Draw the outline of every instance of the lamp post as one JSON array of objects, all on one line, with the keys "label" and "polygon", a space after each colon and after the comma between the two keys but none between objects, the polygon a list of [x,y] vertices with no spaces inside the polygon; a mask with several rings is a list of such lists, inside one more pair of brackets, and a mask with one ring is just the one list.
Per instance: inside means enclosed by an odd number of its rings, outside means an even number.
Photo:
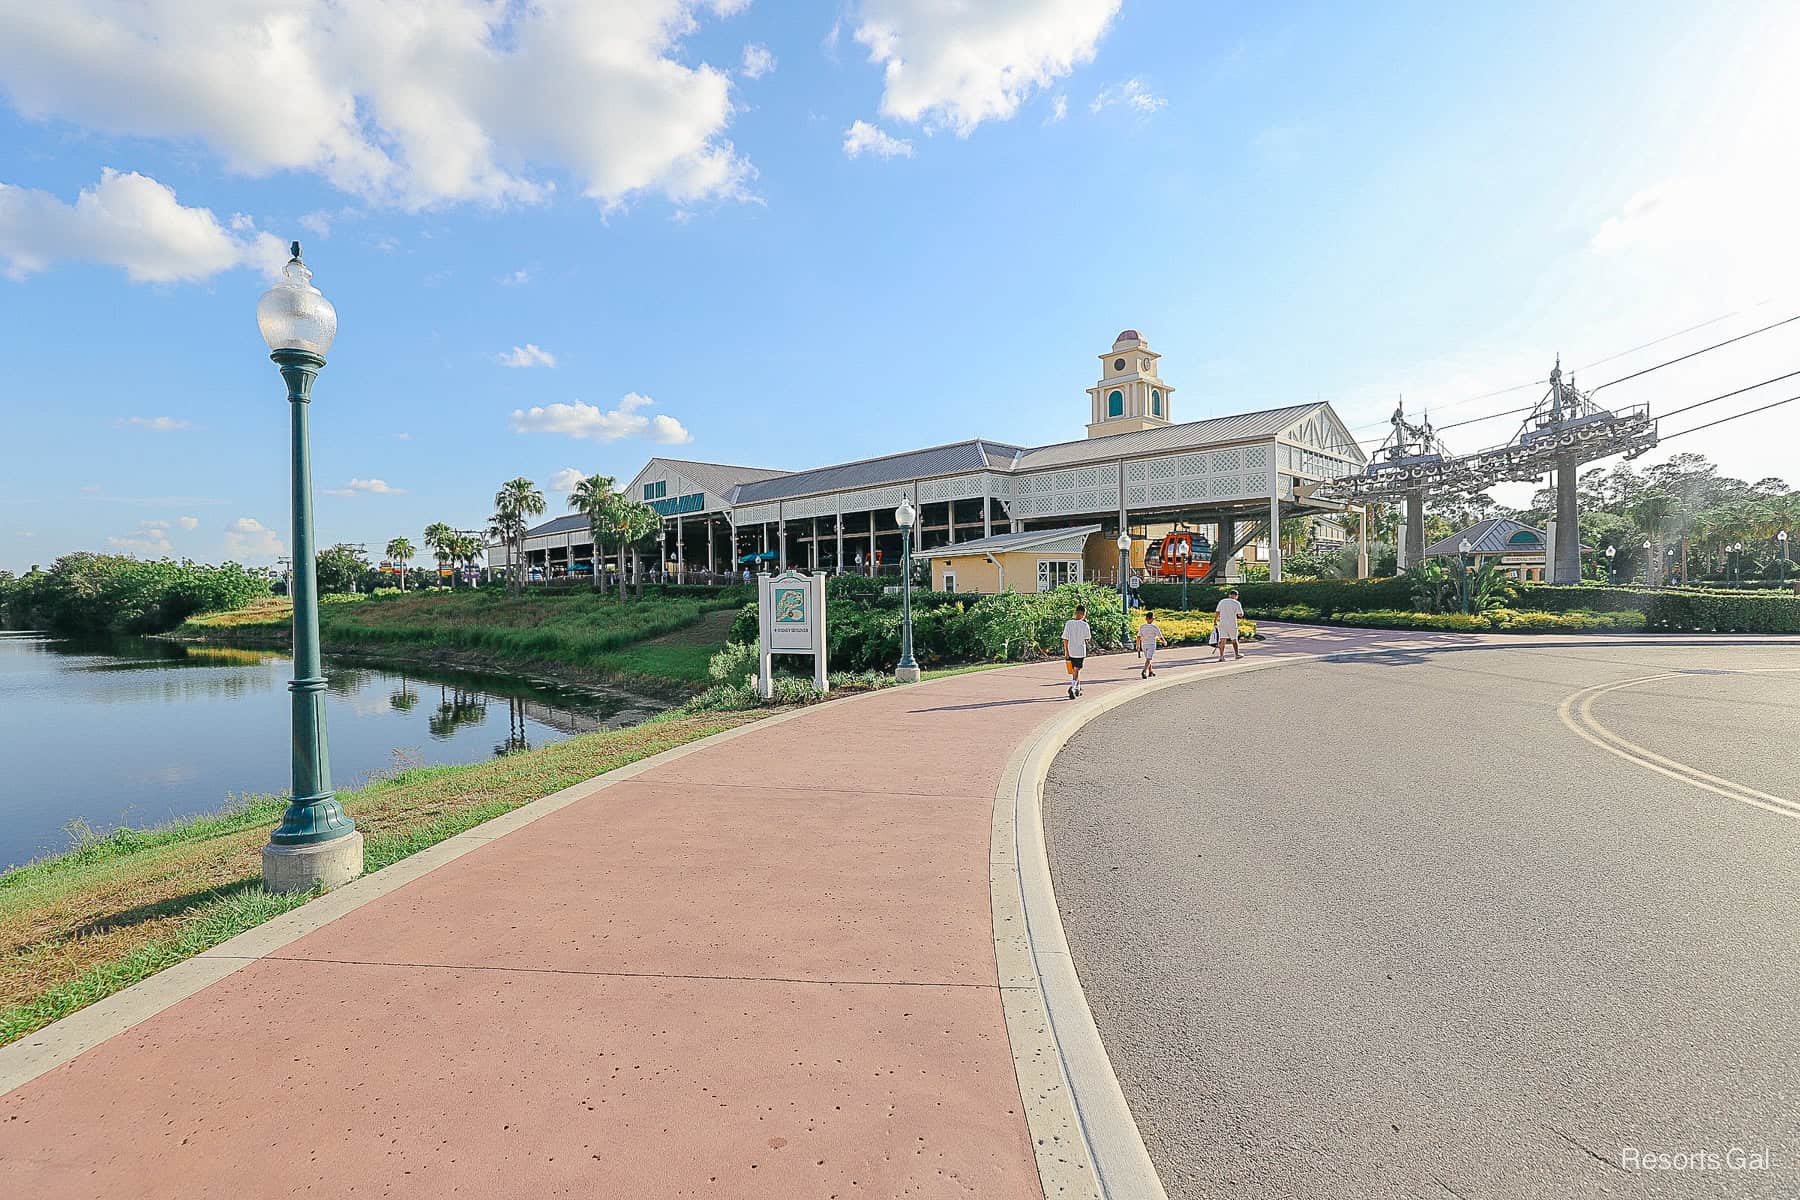
[{"label": "lamp post", "polygon": [[1122,646],[1131,642],[1131,632],[1129,618],[1129,553],[1131,545],[1131,539],[1128,533],[1122,529],[1116,543],[1120,553],[1119,587],[1122,613]]},{"label": "lamp post", "polygon": [[1652,575],[1652,565],[1650,559],[1651,542],[1647,537],[1642,543],[1645,564],[1646,586],[1654,586]]},{"label": "lamp post", "polygon": [[1781,565],[1780,570],[1780,579],[1782,586],[1786,588],[1786,572],[1788,560],[1788,550],[1789,532],[1781,529],[1776,536],[1779,544]]},{"label": "lamp post", "polygon": [[1191,557],[1191,540],[1184,540],[1176,543],[1173,548],[1181,569],[1181,609],[1184,613],[1189,610],[1189,599],[1188,592],[1189,572],[1188,568]]},{"label": "lamp post", "polygon": [[1459,575],[1461,606],[1462,613],[1467,614],[1470,610],[1470,579],[1471,569],[1470,560],[1473,544],[1465,537],[1459,544]]},{"label": "lamp post", "polygon": [[1663,583],[1668,586],[1676,575],[1676,561],[1677,549],[1672,546],[1665,549],[1665,561],[1663,577]]},{"label": "lamp post", "polygon": [[311,389],[336,334],[337,320],[333,305],[310,283],[311,273],[302,262],[300,243],[294,242],[281,280],[258,299],[257,323],[288,388],[291,422],[293,660],[295,675],[288,685],[292,696],[292,796],[262,855],[264,886],[271,892],[289,892],[336,886],[362,874],[363,836],[337,802],[331,785],[324,708],[325,681],[320,658],[317,588],[312,521],[308,415]]},{"label": "lamp post", "polygon": [[1732,586],[1737,587],[1741,586],[1741,571],[1743,547],[1742,542],[1734,542],[1730,548],[1732,556],[1730,570]]},{"label": "lamp post", "polygon": [[912,617],[910,601],[912,558],[912,532],[918,512],[904,494],[894,513],[896,523],[902,532],[903,544],[902,573],[902,599],[903,615],[901,659],[895,670],[895,679],[905,683],[918,682],[920,670],[914,658]]},{"label": "lamp post", "polygon": [[1617,552],[1616,546],[1608,545],[1604,552],[1607,563],[1607,578],[1609,584],[1616,584],[1617,580],[1614,564]]}]

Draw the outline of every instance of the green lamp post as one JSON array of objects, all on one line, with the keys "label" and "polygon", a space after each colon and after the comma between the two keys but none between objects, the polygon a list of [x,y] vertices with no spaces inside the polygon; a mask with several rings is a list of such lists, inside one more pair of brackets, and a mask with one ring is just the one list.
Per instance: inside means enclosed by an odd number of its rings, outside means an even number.
[{"label": "green lamp post", "polygon": [[1776,536],[1779,544],[1780,552],[1780,579],[1782,587],[1786,588],[1786,576],[1788,560],[1788,552],[1789,532],[1785,529],[1778,532]]},{"label": "green lamp post", "polygon": [[335,308],[311,283],[311,273],[302,261],[300,243],[294,242],[281,280],[259,298],[257,323],[288,388],[291,423],[292,584],[294,677],[288,685],[292,696],[292,797],[263,854],[263,881],[270,892],[287,892],[334,887],[362,874],[364,838],[336,800],[331,784],[325,720],[312,514],[308,414],[312,387],[337,332]]},{"label": "green lamp post", "polygon": [[1471,605],[1471,557],[1474,546],[1465,538],[1459,542],[1459,587],[1461,612],[1468,615]]},{"label": "green lamp post", "polygon": [[912,614],[910,601],[912,565],[912,534],[918,511],[904,494],[893,515],[902,533],[903,543],[902,572],[902,603],[903,613],[901,657],[895,671],[895,678],[901,682],[917,682],[920,677],[920,669],[914,658]]},{"label": "green lamp post", "polygon": [[1129,575],[1129,554],[1131,546],[1131,539],[1127,530],[1122,530],[1116,541],[1120,556],[1119,587],[1122,615],[1122,645],[1128,647],[1131,643]]}]

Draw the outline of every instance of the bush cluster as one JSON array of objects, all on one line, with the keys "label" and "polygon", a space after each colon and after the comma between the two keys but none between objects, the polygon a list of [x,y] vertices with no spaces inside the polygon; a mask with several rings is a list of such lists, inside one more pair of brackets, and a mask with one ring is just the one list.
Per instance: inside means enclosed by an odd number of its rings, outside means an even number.
[{"label": "bush cluster", "polygon": [[1646,626],[1653,631],[1670,632],[1800,633],[1800,597],[1785,594],[1708,592],[1665,590],[1652,593],[1645,608]]},{"label": "bush cluster", "polygon": [[[1411,603],[1411,584],[1402,577],[1378,579],[1312,580],[1276,583],[1246,582],[1238,586],[1240,600],[1248,616],[1272,616],[1277,608],[1302,604],[1327,614],[1407,608]],[[1143,585],[1138,595],[1144,605],[1160,610],[1179,611],[1181,584],[1156,582]],[[1226,590],[1219,584],[1192,584],[1188,585],[1189,609],[1211,612]]]},{"label": "bush cluster", "polygon": [[[975,661],[1023,661],[1059,652],[1062,628],[1078,604],[1085,604],[1097,646],[1116,649],[1122,642],[1122,613],[1117,590],[1093,584],[1069,584],[1045,593],[1004,593],[978,596],[964,593],[913,593],[913,655],[923,665]],[[827,582],[827,655],[831,667],[848,671],[890,670],[900,655],[902,615],[899,599],[862,587],[832,588],[837,579]],[[754,646],[759,634],[757,605],[751,602],[740,611],[727,638],[732,642]],[[846,575],[860,583],[877,582]]]},{"label": "bush cluster", "polygon": [[79,552],[60,557],[47,569],[20,577],[0,576],[0,608],[5,624],[15,627],[39,627],[67,633],[153,633],[168,630],[194,614],[237,608],[271,593],[268,577],[231,562],[215,565],[168,559],[144,560],[129,556]]}]

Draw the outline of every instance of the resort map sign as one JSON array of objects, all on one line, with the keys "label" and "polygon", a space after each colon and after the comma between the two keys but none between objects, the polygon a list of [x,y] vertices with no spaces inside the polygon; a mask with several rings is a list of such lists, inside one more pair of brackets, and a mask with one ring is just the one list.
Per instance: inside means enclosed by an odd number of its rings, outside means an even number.
[{"label": "resort map sign", "polygon": [[771,657],[776,654],[810,654],[814,660],[814,684],[821,691],[826,690],[825,597],[823,573],[808,575],[786,570],[777,576],[761,575],[758,579],[758,601],[760,621],[759,687],[765,697],[771,694]]}]

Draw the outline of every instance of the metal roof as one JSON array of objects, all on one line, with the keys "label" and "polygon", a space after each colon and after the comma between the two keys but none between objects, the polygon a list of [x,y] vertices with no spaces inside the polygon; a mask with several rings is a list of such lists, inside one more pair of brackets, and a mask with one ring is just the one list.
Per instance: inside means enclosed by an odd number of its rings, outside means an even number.
[{"label": "metal roof", "polygon": [[537,526],[527,530],[526,537],[533,537],[568,532],[576,530],[587,531],[589,527],[588,517],[580,512],[553,518]]},{"label": "metal roof", "polygon": [[[1542,554],[1545,549],[1545,531],[1509,518],[1489,518],[1448,536],[1426,548],[1423,553],[1425,557],[1452,557],[1460,554],[1460,543],[1466,538],[1471,544],[1473,554]],[[1534,535],[1536,541],[1516,544],[1509,541],[1513,536],[1521,532]],[[1584,545],[1582,550],[1592,550]]]},{"label": "metal roof", "polygon": [[1015,466],[1019,471],[1111,460],[1116,458],[1274,437],[1328,404],[1323,401],[1182,423],[1152,429],[1083,439],[1026,450]]},{"label": "metal roof", "polygon": [[704,490],[724,499],[735,485],[785,476],[790,473],[781,470],[692,461],[658,456],[654,461],[666,463],[683,476],[699,484]]},{"label": "metal roof", "polygon": [[1078,536],[1084,538],[1102,529],[1100,524],[1088,524],[1082,526],[999,534],[963,542],[938,546],[918,551],[919,557],[940,558],[975,554],[1000,553],[1029,549],[1044,543],[1064,540]]},{"label": "metal roof", "polygon": [[808,470],[740,484],[727,498],[734,506],[815,494],[851,490],[981,470],[1009,471],[1023,448],[979,437],[965,441]]}]

